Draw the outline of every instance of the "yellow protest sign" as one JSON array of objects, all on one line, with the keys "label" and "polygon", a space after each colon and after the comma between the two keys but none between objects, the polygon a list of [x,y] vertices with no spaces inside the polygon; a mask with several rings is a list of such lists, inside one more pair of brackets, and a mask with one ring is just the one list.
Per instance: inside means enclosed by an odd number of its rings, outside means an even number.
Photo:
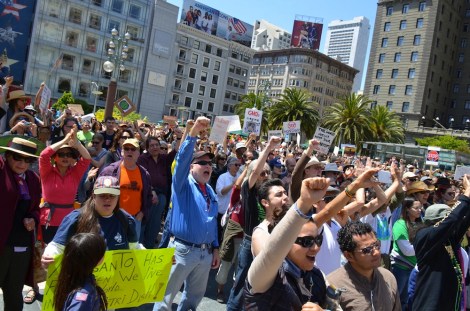
[{"label": "yellow protest sign", "polygon": [[[172,259],[174,252],[173,248],[165,249],[139,250],[124,250],[106,251],[103,262],[95,268],[93,273],[99,286],[102,287],[106,294],[108,302],[108,309],[114,309],[137,306],[151,302],[162,301],[165,293],[172,264]],[[49,311],[53,311],[53,297],[60,270],[61,255],[48,267],[48,276],[46,284],[42,306],[42,310]]]}]

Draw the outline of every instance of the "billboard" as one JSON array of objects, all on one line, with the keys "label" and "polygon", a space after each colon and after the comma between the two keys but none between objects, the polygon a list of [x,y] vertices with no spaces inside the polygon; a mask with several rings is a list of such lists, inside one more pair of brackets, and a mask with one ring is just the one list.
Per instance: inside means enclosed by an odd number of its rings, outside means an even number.
[{"label": "billboard", "polygon": [[321,39],[323,24],[299,20],[294,20],[291,43],[292,47],[306,48],[315,50],[319,49]]},{"label": "billboard", "polygon": [[32,29],[34,1],[22,0],[0,0],[0,84],[5,76],[12,75],[16,81],[24,81],[24,70],[27,57],[28,43],[31,36],[30,30]]},{"label": "billboard", "polygon": [[253,26],[247,23],[204,4],[193,0],[184,0],[183,5],[181,18],[180,22],[197,29],[230,41],[234,41],[249,47],[251,46],[251,42],[253,30]]}]

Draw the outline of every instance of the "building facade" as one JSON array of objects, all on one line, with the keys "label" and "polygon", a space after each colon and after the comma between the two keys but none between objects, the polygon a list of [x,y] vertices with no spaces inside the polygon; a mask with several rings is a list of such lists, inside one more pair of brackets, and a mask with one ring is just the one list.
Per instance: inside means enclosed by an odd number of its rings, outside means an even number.
[{"label": "building facade", "polygon": [[177,27],[176,39],[172,59],[175,65],[170,71],[167,86],[168,97],[165,103],[164,115],[177,116],[182,119],[194,118],[203,115],[213,120],[218,115],[228,115],[234,113],[234,105],[240,101],[243,95],[247,94],[248,84],[248,74],[253,55],[255,51],[245,46],[204,32],[180,23]]},{"label": "building facade", "polygon": [[[37,3],[28,58],[24,86],[27,93],[35,93],[44,80],[52,92],[52,98],[58,98],[66,91],[70,91],[76,97],[87,101],[91,103],[95,101],[93,82],[97,84],[103,93],[98,99],[98,105],[103,107],[107,92],[107,85],[112,76],[116,78],[118,84],[117,97],[127,95],[135,103],[139,102],[141,91],[141,82],[148,45],[149,29],[147,25],[153,8],[152,1],[146,0],[125,1],[121,0],[94,0],[86,1],[72,0],[68,1],[54,0],[41,0]],[[125,71],[120,71],[117,67],[112,74],[104,72],[102,65],[107,59],[108,46],[113,28],[117,29],[120,35],[130,34],[128,57],[125,63]]]},{"label": "building facade", "polygon": [[354,77],[359,71],[347,65],[326,55],[314,50],[297,48],[290,48],[281,50],[257,52],[254,56],[252,66],[250,72],[250,77],[248,86],[250,91],[256,93],[264,90],[266,84],[270,84],[270,89],[268,93],[272,100],[277,100],[285,89],[294,87],[304,89],[312,94],[312,100],[320,105],[320,115],[323,114],[324,108],[338,101],[351,93]]},{"label": "building facade", "polygon": [[329,23],[328,26],[327,36],[324,49],[325,54],[331,57],[338,57],[338,60],[346,64],[359,70],[359,73],[356,75],[353,86],[352,91],[357,93],[360,89],[363,76],[367,50],[369,41],[370,25],[369,21],[366,17],[362,16],[360,17],[356,17],[351,20],[335,20]]},{"label": "building facade", "polygon": [[438,0],[390,1],[380,0],[378,5],[364,94],[373,101],[372,105],[385,105],[391,110],[401,115],[407,134],[407,140],[411,140],[414,132],[418,131],[420,127],[451,127],[463,130],[470,118],[470,75],[464,73],[470,68],[470,55],[468,51],[470,23],[470,2],[463,0]]},{"label": "building facade", "polygon": [[252,37],[251,48],[257,51],[272,50],[276,50],[290,48],[292,34],[283,29],[264,20],[256,20],[254,26],[253,36]]}]

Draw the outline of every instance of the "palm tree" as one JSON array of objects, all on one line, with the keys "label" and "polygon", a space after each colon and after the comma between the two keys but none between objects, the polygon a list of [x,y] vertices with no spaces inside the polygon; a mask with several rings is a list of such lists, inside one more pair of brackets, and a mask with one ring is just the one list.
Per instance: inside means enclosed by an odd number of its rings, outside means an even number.
[{"label": "palm tree", "polygon": [[369,140],[374,141],[386,142],[393,143],[403,143],[404,139],[404,128],[399,116],[394,112],[390,111],[384,106],[377,106],[370,111],[369,127],[370,129]]},{"label": "palm tree", "polygon": [[245,110],[248,108],[255,108],[263,111],[261,129],[261,133],[267,133],[268,129],[268,120],[269,108],[267,99],[264,94],[258,94],[250,93],[243,96],[241,101],[235,105],[235,113],[239,116],[241,124],[243,124],[245,115]]},{"label": "palm tree", "polygon": [[288,88],[283,91],[280,99],[271,106],[269,116],[269,121],[270,129],[277,129],[282,128],[283,122],[301,120],[301,131],[309,138],[313,137],[318,121],[319,121],[318,104],[310,101],[311,95],[307,92],[301,89],[293,88]]},{"label": "palm tree", "polygon": [[369,117],[368,108],[371,101],[362,95],[357,95],[353,93],[344,98],[341,102],[332,105],[326,108],[323,120],[323,125],[336,133],[335,143],[351,143],[357,145],[369,135]]}]

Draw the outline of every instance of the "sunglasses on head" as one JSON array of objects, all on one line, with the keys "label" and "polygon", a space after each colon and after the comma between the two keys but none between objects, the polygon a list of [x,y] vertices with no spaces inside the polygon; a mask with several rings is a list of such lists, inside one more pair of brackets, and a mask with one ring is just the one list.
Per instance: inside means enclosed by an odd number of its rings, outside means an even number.
[{"label": "sunglasses on head", "polygon": [[323,240],[323,236],[321,235],[319,235],[315,237],[311,236],[297,237],[297,238],[294,243],[299,245],[305,248],[309,248],[313,246],[315,244],[319,247],[321,247]]},{"label": "sunglasses on head", "polygon": [[134,147],[124,147],[123,149],[126,151],[130,151],[135,152],[137,149]]},{"label": "sunglasses on head", "polygon": [[355,251],[356,252],[360,252],[365,255],[371,255],[374,250],[378,250],[380,251],[381,244],[380,240],[377,240],[377,241],[370,245],[370,246],[362,248],[362,249]]},{"label": "sunglasses on head", "polygon": [[70,152],[58,152],[57,155],[60,158],[69,158],[76,159],[76,157],[74,153]]},{"label": "sunglasses on head", "polygon": [[197,164],[203,166],[210,165],[213,163],[210,161],[201,160],[201,161],[194,162],[193,164]]},{"label": "sunglasses on head", "polygon": [[29,164],[32,163],[36,162],[36,158],[24,156],[19,155],[21,154],[16,153],[12,153],[12,158],[16,161],[22,161]]}]

